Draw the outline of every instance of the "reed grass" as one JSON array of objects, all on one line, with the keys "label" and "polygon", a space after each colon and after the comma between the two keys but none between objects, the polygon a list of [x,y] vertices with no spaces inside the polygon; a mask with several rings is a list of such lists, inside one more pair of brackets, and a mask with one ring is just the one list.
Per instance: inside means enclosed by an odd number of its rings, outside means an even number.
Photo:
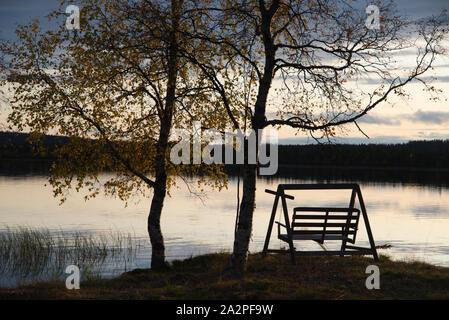
[{"label": "reed grass", "polygon": [[104,268],[109,267],[121,268],[126,271],[126,267],[132,264],[141,246],[140,242],[133,239],[131,234],[118,231],[103,232],[97,234],[77,232],[68,232],[60,230],[55,232],[45,228],[15,227],[16,228],[6,227],[0,232],[0,274],[14,277],[20,282],[24,282],[40,280],[53,280],[60,279],[64,274],[66,266],[74,264],[79,267],[84,278],[99,277]]}]

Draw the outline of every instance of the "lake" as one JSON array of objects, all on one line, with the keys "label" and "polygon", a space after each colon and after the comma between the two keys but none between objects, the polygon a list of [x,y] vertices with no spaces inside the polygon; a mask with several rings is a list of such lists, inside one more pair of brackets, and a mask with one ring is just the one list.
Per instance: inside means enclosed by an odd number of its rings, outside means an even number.
[{"label": "lake", "polygon": [[[141,246],[131,264],[126,265],[126,269],[149,267],[151,249],[146,228],[150,199],[142,198],[132,199],[126,208],[120,200],[101,195],[86,202],[81,194],[73,192],[61,207],[58,199],[53,198],[51,186],[44,186],[47,182],[45,175],[33,173],[21,173],[13,175],[2,173],[0,177],[0,232],[7,227],[25,226],[33,228],[45,228],[55,232],[80,232],[94,234],[114,231],[129,232]],[[386,254],[395,259],[413,259],[449,267],[449,188],[443,184],[426,184],[410,182],[382,182],[352,181],[360,183],[376,245],[392,245],[389,249],[379,250],[379,254]],[[231,177],[227,188],[219,192],[208,188],[200,197],[191,194],[184,182],[180,181],[167,199],[164,207],[161,224],[165,239],[167,259],[171,261],[196,255],[220,251],[232,252],[237,200],[237,177]],[[275,189],[279,183],[312,183],[324,180],[302,177],[298,178],[272,177],[258,180],[256,198],[257,205],[254,216],[253,233],[250,245],[250,252],[257,252],[262,250],[274,197],[264,192],[266,188]],[[347,205],[349,201],[349,191],[294,191],[295,200],[288,200],[289,209],[295,206],[332,206]],[[359,245],[367,246],[368,242],[362,219],[357,237]],[[124,271],[125,265],[102,270],[102,276],[109,277]],[[270,248],[286,247],[276,238],[274,227]],[[315,248],[315,244],[306,242],[297,244],[302,248]],[[329,179],[323,182],[348,182],[347,179]],[[5,282],[6,274],[0,277],[0,285],[13,285]],[[278,218],[281,213],[279,207]]]}]

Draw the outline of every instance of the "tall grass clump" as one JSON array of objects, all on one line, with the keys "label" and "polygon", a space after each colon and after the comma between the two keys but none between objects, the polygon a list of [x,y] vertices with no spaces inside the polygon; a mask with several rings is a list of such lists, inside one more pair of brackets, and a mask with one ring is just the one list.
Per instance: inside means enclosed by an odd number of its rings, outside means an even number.
[{"label": "tall grass clump", "polygon": [[[0,274],[11,282],[11,275],[18,283],[41,280],[56,280],[61,278],[64,274],[66,266],[74,264],[79,267],[83,278],[94,276],[98,277],[105,268],[117,268],[126,271],[126,267],[133,263],[141,246],[140,242],[134,240],[132,236],[118,231],[113,231],[94,234],[90,233],[58,231],[53,232],[45,228],[34,229],[27,227],[19,227],[13,228],[7,227],[0,232]],[[1,281],[6,279],[0,279],[0,285],[2,285]]]}]

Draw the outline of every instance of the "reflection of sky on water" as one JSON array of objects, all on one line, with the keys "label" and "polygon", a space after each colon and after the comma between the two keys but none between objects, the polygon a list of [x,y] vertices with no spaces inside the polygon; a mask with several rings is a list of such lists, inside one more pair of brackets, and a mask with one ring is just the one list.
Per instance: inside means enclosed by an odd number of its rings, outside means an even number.
[{"label": "reflection of sky on water", "polygon": [[422,206],[417,206],[413,208],[411,208],[413,213],[417,216],[420,217],[425,217],[432,216],[430,217],[441,216],[448,216],[449,218],[449,213],[446,208],[439,205],[426,205]]},{"label": "reflection of sky on water", "polygon": [[[71,194],[64,205],[59,206],[58,201],[52,197],[51,187],[45,186],[45,177],[36,176],[20,177],[0,177],[0,227],[13,226],[45,227],[56,230],[92,232],[114,230],[130,232],[143,241],[144,246],[132,267],[145,268],[149,266],[150,247],[146,229],[149,199],[133,199],[126,208],[120,200],[101,196],[95,199],[85,202],[80,194]],[[361,185],[373,232],[377,245],[392,244],[392,249],[378,251],[400,259],[417,259],[436,264],[449,266],[449,189],[397,184],[376,184],[370,183]],[[236,180],[231,180],[228,188],[220,192],[209,190],[205,192],[202,200],[189,194],[184,183],[180,183],[178,189],[172,190],[172,197],[167,199],[162,218],[162,226],[167,248],[167,256],[169,260],[178,259],[211,252],[232,250],[236,207]],[[274,189],[282,180],[267,180],[259,179],[256,196],[257,207],[254,216],[253,234],[250,249],[252,253],[262,249],[274,197],[264,192],[266,188]],[[349,191],[290,191],[296,198],[287,202],[290,209],[296,206],[346,206],[349,201]],[[362,219],[357,237],[360,245],[367,245],[367,239]],[[283,245],[276,237],[276,228],[273,228],[271,247],[278,248]],[[315,248],[317,244],[305,242],[295,244],[301,248]],[[289,179],[289,183],[300,183],[309,181]],[[331,248],[335,245],[330,243],[328,247]]]}]

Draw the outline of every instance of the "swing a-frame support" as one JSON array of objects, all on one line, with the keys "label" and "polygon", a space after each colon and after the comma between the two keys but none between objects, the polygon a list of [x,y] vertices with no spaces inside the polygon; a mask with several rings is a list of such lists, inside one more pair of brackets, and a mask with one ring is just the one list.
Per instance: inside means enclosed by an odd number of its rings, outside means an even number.
[{"label": "swing a-frame support", "polygon": [[[295,257],[309,255],[337,255],[341,256],[350,255],[372,255],[375,261],[379,261],[365,206],[360,187],[358,184],[279,184],[276,192],[266,189],[265,192],[275,195],[273,206],[263,250],[263,254],[270,252],[282,253],[287,251],[281,250],[269,249],[269,243],[274,222],[278,227],[278,239],[288,243],[292,261],[295,265]],[[287,199],[294,200],[294,197],[284,192],[292,190],[351,190],[351,195],[348,207],[295,207],[290,221],[287,205]],[[308,251],[295,250],[294,243],[296,240],[311,240],[323,245],[325,241],[341,241],[341,245],[340,250]],[[369,248],[355,246],[356,237],[360,216],[362,216],[370,244]],[[278,221],[274,221],[279,203],[280,202],[284,218],[284,224]],[[358,200],[360,209],[355,208],[356,199]]]}]

